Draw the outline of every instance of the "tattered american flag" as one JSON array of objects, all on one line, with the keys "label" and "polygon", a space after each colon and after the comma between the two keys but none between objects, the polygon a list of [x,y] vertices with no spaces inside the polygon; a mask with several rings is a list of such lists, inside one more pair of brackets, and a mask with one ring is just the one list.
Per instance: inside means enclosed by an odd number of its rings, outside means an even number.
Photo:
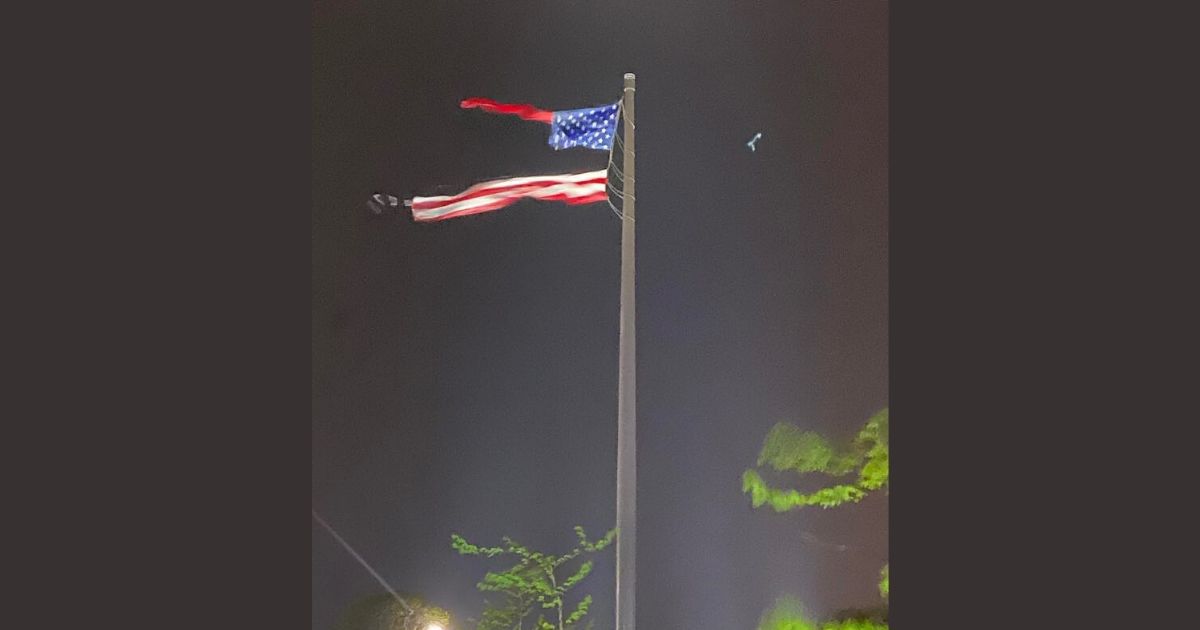
[{"label": "tattered american flag", "polygon": [[587,173],[523,177],[489,181],[474,185],[461,193],[451,196],[415,197],[405,204],[411,206],[414,221],[436,221],[464,216],[493,210],[513,204],[521,199],[530,198],[546,201],[558,201],[570,204],[585,204],[603,201],[607,198],[607,169]]},{"label": "tattered american flag", "polygon": [[620,101],[603,106],[569,110],[547,111],[530,104],[519,104],[501,103],[488,98],[474,97],[463,100],[459,106],[465,109],[478,108],[491,113],[514,115],[524,119],[548,124],[552,127],[548,142],[556,150],[577,147],[607,151],[612,148],[620,109]]}]

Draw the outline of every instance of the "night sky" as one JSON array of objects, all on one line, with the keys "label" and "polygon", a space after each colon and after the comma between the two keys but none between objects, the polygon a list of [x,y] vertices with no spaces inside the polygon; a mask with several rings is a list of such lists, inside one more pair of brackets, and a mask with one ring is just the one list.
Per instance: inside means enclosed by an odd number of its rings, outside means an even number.
[{"label": "night sky", "polygon": [[[614,524],[620,223],[605,204],[575,206],[525,201],[496,212],[421,226],[400,215],[374,217],[364,204],[373,191],[409,196],[453,193],[486,178],[603,169],[606,152],[550,149],[547,125],[457,107],[472,95],[566,110],[619,100],[624,72],[637,73],[638,173],[638,626],[644,629],[752,628],[778,595],[794,594],[818,615],[878,603],[877,572],[887,558],[887,497],[878,494],[855,506],[780,514],[751,508],[739,482],[774,422],[789,421],[848,440],[871,414],[888,404],[887,2],[870,0],[584,2],[580,0],[477,2],[375,0],[313,4],[312,505],[399,590],[422,594],[464,619],[479,614],[483,599],[473,586],[494,563],[458,556],[448,546],[452,531],[485,545],[507,535],[548,551],[566,550],[576,523],[598,536]],[[351,600],[382,590],[314,521],[312,533],[313,630],[328,630]],[[600,630],[613,625],[613,558],[608,552],[581,588],[595,596],[592,617]],[[803,541],[805,531],[848,550]],[[761,130],[756,153],[745,142]]]}]

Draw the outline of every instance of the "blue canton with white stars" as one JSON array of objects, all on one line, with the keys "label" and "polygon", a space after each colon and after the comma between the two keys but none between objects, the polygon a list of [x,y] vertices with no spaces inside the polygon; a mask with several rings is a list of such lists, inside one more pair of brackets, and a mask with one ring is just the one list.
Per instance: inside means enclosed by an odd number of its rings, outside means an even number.
[{"label": "blue canton with white stars", "polygon": [[549,143],[555,150],[575,147],[580,147],[601,150],[610,150],[616,130],[619,102],[614,104],[600,107],[573,110],[555,111],[553,115]]}]

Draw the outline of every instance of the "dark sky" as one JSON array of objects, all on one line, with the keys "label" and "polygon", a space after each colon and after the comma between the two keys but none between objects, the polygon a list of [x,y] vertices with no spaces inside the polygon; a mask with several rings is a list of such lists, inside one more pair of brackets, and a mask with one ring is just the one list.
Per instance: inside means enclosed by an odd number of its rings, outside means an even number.
[{"label": "dark sky", "polygon": [[[625,71],[637,73],[639,526],[637,619],[640,628],[751,628],[777,595],[795,594],[819,615],[877,603],[876,573],[887,557],[886,496],[851,507],[780,515],[750,508],[739,481],[774,422],[790,421],[848,439],[872,412],[888,404],[887,269],[887,2],[875,0],[589,2],[581,0],[475,2],[375,0],[313,4],[313,505],[398,589],[423,594],[463,617],[478,614],[482,599],[473,586],[491,564],[458,556],[448,547],[451,531],[488,544],[507,534],[546,550],[565,549],[576,523],[599,535],[614,523],[619,252],[620,225],[606,205],[570,206],[529,201],[492,213],[422,226],[401,217],[373,217],[363,204],[378,189],[405,196],[449,193],[490,177],[602,169],[606,153],[548,148],[546,126],[457,108],[470,95],[566,110],[616,101]],[[313,522],[312,609],[314,630],[327,630],[353,598],[380,591],[369,575]],[[609,553],[586,583],[598,628],[612,628],[613,560]],[[802,530],[850,548],[844,552],[802,541]],[[756,154],[744,144],[761,130]]]}]

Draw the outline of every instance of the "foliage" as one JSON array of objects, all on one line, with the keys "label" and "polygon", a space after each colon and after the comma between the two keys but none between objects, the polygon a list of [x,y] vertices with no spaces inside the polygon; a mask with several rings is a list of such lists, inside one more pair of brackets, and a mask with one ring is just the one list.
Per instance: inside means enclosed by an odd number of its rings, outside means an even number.
[{"label": "foliage", "polygon": [[[757,461],[757,467],[768,466],[778,473],[821,474],[833,477],[846,477],[857,472],[854,482],[836,483],[806,494],[796,490],[771,487],[756,469],[747,469],[743,474],[743,492],[750,494],[753,508],[769,505],[776,512],[782,513],[808,506],[830,508],[860,501],[872,492],[883,489],[886,494],[889,478],[888,409],[884,408],[869,419],[848,448],[839,450],[826,438],[814,432],[802,430],[793,424],[779,423],[768,433]],[[784,597],[765,615],[759,625],[759,630],[818,630],[818,624],[806,618],[803,609],[797,601]],[[859,614],[848,618],[829,621],[819,625],[819,630],[888,630],[886,616]],[[879,591],[885,602],[889,595],[889,569],[886,563],[880,572]]]},{"label": "foliage", "polygon": [[752,505],[756,508],[768,503],[776,512],[785,512],[807,506],[834,507],[847,503],[861,501],[866,495],[887,485],[889,476],[888,423],[888,409],[885,408],[870,418],[848,449],[839,452],[826,438],[788,423],[779,423],[768,433],[757,462],[758,466],[768,465],[777,472],[818,473],[834,477],[844,477],[858,471],[856,482],[836,484],[808,493],[802,493],[794,489],[782,489],[771,487],[756,469],[747,469],[743,475],[743,492],[751,495]]},{"label": "foliage", "polygon": [[432,605],[419,596],[406,594],[401,596],[412,609],[406,609],[389,593],[369,595],[360,599],[349,606],[336,626],[337,630],[422,630],[430,624],[435,623],[444,628],[451,627],[451,618],[448,610]]},{"label": "foliage", "polygon": [[502,572],[487,572],[477,587],[480,591],[500,594],[505,598],[502,603],[493,605],[489,602],[479,622],[478,630],[523,630],[526,619],[537,610],[553,612],[551,620],[545,619],[545,613],[539,613],[532,627],[538,630],[572,630],[580,628],[593,600],[590,595],[585,596],[568,612],[564,602],[566,594],[589,575],[594,565],[593,559],[582,560],[572,571],[568,571],[569,563],[600,552],[613,542],[617,531],[611,530],[601,539],[594,541],[589,540],[583,528],[576,525],[577,545],[566,554],[558,556],[532,550],[508,537],[502,538],[504,545],[499,547],[481,547],[470,543],[458,534],[452,535],[452,547],[461,554],[493,558],[499,556],[513,556],[518,562]]},{"label": "foliage", "polygon": [[817,630],[817,624],[807,618],[804,610],[799,601],[791,598],[781,598],[771,610],[764,614],[756,630]]},{"label": "foliage", "polygon": [[847,619],[840,621],[833,621],[825,622],[822,626],[822,630],[888,630],[889,627],[887,623],[872,619]]},{"label": "foliage", "polygon": [[879,619],[863,616],[845,619],[828,621],[819,624],[809,618],[801,605],[797,600],[790,598],[781,598],[771,610],[764,614],[756,630],[887,630],[888,626],[886,622]]}]

